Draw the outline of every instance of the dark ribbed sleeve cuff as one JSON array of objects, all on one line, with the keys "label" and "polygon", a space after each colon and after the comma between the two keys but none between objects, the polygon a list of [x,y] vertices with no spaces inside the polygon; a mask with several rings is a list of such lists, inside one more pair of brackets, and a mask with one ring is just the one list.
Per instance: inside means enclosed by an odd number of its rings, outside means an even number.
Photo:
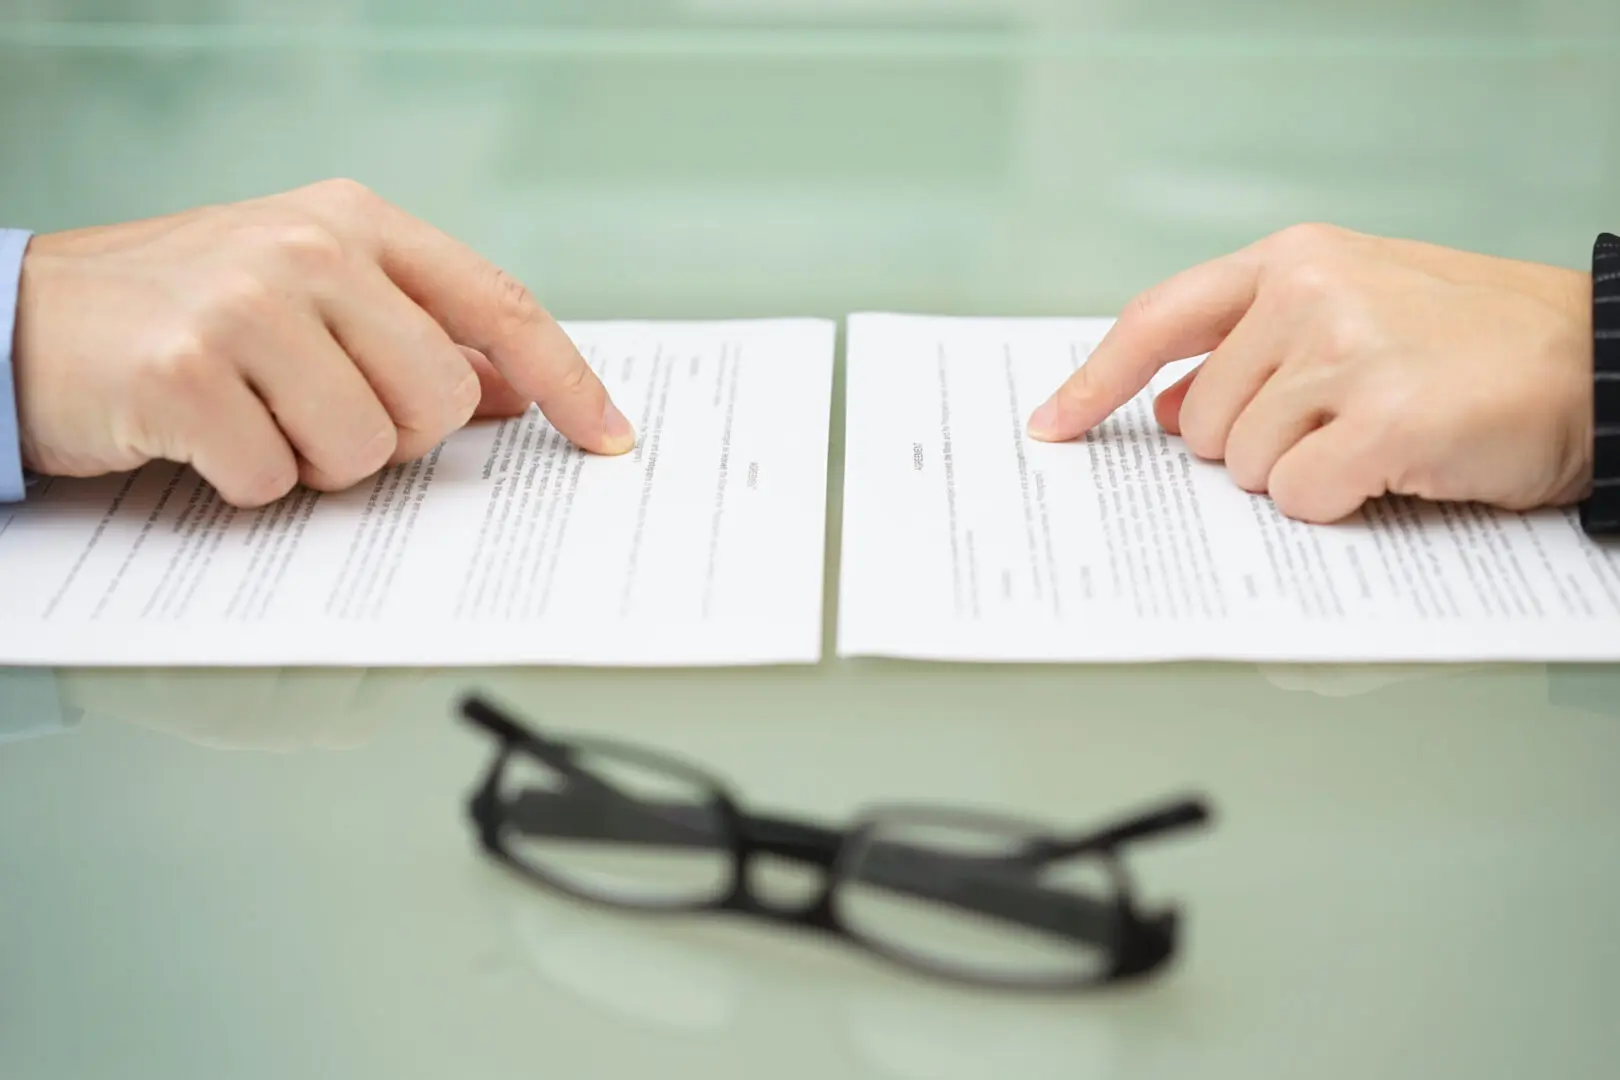
[{"label": "dark ribbed sleeve cuff", "polygon": [[1579,508],[1582,528],[1592,536],[1620,536],[1620,237],[1606,233],[1599,237],[1594,247],[1592,273],[1593,297],[1593,487]]}]

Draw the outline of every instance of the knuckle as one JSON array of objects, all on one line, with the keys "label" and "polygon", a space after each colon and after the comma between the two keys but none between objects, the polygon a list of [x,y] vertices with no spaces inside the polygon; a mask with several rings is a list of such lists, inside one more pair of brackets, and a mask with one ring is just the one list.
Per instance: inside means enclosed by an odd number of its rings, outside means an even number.
[{"label": "knuckle", "polygon": [[396,449],[396,459],[402,454],[405,440],[417,433],[430,438],[429,447],[462,426],[475,414],[482,399],[482,386],[477,374],[462,364],[462,375],[427,379],[410,387],[390,404],[390,411],[400,431],[401,447]]},{"label": "knuckle", "polygon": [[1267,493],[1278,513],[1287,518],[1305,523],[1326,524],[1342,517],[1359,502],[1342,471],[1331,467],[1324,471],[1320,469],[1304,469],[1285,456],[1277,465],[1268,479]]},{"label": "knuckle", "polygon": [[1325,307],[1317,317],[1317,334],[1321,359],[1337,365],[1355,363],[1365,366],[1374,351],[1376,332],[1372,318],[1355,303],[1344,299],[1340,299]]},{"label": "knuckle", "polygon": [[277,292],[263,276],[249,272],[224,275],[217,279],[212,291],[205,301],[204,333],[211,338],[215,335],[226,334],[229,340],[248,327],[263,328],[277,320],[282,301]]},{"label": "knuckle", "polygon": [[1298,486],[1285,478],[1279,477],[1270,487],[1269,496],[1278,512],[1284,517],[1299,521],[1309,521],[1313,516],[1309,496],[1302,492]]},{"label": "knuckle", "polygon": [[1342,294],[1337,273],[1330,262],[1319,257],[1312,256],[1291,260],[1286,263],[1278,277],[1290,300],[1296,304],[1308,304],[1314,307],[1336,301]]},{"label": "knuckle", "polygon": [[1132,297],[1127,303],[1121,313],[1120,319],[1134,322],[1151,322],[1163,305],[1163,284],[1152,286]]},{"label": "knuckle", "polygon": [[367,186],[352,178],[336,177],[317,182],[306,189],[310,197],[322,205],[343,216],[369,214],[380,200]]},{"label": "knuckle", "polygon": [[1201,460],[1213,462],[1222,460],[1225,455],[1225,448],[1218,436],[1207,431],[1197,429],[1189,430],[1187,424],[1183,420],[1183,439],[1188,448]]},{"label": "knuckle", "polygon": [[1397,368],[1366,371],[1366,377],[1360,380],[1360,392],[1355,403],[1362,423],[1376,433],[1377,442],[1386,443],[1412,435],[1420,423],[1430,426],[1444,424],[1449,411],[1425,408],[1423,396],[1408,374]]},{"label": "knuckle", "polygon": [[1236,485],[1252,494],[1266,491],[1269,471],[1266,462],[1243,441],[1235,436],[1227,442],[1225,462],[1229,474]]},{"label": "knuckle", "polygon": [[167,399],[185,403],[196,404],[211,396],[217,384],[221,364],[208,336],[198,328],[188,328],[175,333],[149,356],[139,383]]},{"label": "knuckle", "polygon": [[263,276],[247,271],[219,274],[199,296],[184,328],[171,336],[160,352],[160,377],[188,377],[200,374],[204,368],[211,370],[234,351],[277,325],[283,300]]},{"label": "knuckle", "polygon": [[595,380],[588,366],[581,361],[565,368],[557,381],[557,388],[562,396],[575,396],[587,392],[592,386]]},{"label": "knuckle", "polygon": [[347,260],[347,251],[343,243],[331,230],[313,221],[287,223],[275,229],[271,242],[276,252],[302,274],[324,275],[341,266]]},{"label": "knuckle", "polygon": [[329,491],[339,491],[352,487],[387,466],[393,458],[399,441],[399,434],[391,425],[370,434],[360,434],[352,439],[348,448],[311,457],[308,481],[311,487]]},{"label": "knuckle", "polygon": [[343,478],[311,463],[306,463],[301,469],[300,481],[306,486],[316,491],[332,493],[340,492],[351,486],[354,481]]},{"label": "knuckle", "polygon": [[543,311],[530,290],[524,283],[506,271],[499,269],[495,271],[493,286],[501,319],[510,328],[520,329],[532,325],[541,319]]},{"label": "knuckle", "polygon": [[297,484],[299,478],[296,466],[290,459],[266,465],[243,480],[238,489],[241,503],[249,507],[260,506],[275,502],[289,494]]},{"label": "knuckle", "polygon": [[400,432],[391,424],[387,424],[370,435],[357,440],[355,451],[351,453],[347,471],[354,482],[371,475],[383,468],[393,459],[400,442]]},{"label": "knuckle", "polygon": [[1190,400],[1183,404],[1180,421],[1183,442],[1198,457],[1207,461],[1217,461],[1224,457],[1226,449],[1226,434],[1207,411],[1197,407],[1197,403]]},{"label": "knuckle", "polygon": [[424,456],[440,443],[447,432],[436,432],[431,430],[409,429],[400,432],[393,450],[389,458],[390,463],[399,463],[412,461]]},{"label": "knuckle", "polygon": [[1312,258],[1335,247],[1346,238],[1346,231],[1336,226],[1320,222],[1305,222],[1288,226],[1270,235],[1264,242],[1273,254],[1290,261]]},{"label": "knuckle", "polygon": [[1302,508],[1301,503],[1302,494],[1296,478],[1298,470],[1292,467],[1290,455],[1285,455],[1277,461],[1268,477],[1267,493],[1278,512],[1288,517],[1297,517]]}]

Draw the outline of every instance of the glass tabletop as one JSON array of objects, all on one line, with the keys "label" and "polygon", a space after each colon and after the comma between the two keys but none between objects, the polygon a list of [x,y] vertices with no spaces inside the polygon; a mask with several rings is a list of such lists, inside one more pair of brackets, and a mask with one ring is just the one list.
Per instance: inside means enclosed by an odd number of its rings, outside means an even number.
[{"label": "glass tabletop", "polygon": [[[658,1075],[704,1077],[1606,1076],[1620,1048],[1620,670],[1582,667],[977,667],[828,660],[812,668],[733,671],[0,671],[0,1076],[15,1080],[73,1077]],[[945,313],[1108,314],[1159,276],[1310,218],[1579,267],[1597,230],[1620,221],[1620,6],[1588,0],[1331,3],[1045,0],[320,0],[7,0],[0,26],[0,220],[42,230],[137,217],[347,174],[471,243],[521,276],[561,317],[829,315],[879,308]],[[905,800],[988,807],[1080,829],[1166,795],[1203,791],[1217,810],[1212,830],[1129,853],[1147,895],[1183,906],[1185,941],[1173,971],[1133,988],[1049,1001],[936,986],[829,944],[726,921],[634,918],[589,910],[541,893],[483,861],[462,809],[489,747],[451,715],[456,695],[475,686],[554,729],[624,737],[704,763],[760,806],[837,822],[867,803]],[[837,536],[840,446],[835,423],[828,536]]]}]

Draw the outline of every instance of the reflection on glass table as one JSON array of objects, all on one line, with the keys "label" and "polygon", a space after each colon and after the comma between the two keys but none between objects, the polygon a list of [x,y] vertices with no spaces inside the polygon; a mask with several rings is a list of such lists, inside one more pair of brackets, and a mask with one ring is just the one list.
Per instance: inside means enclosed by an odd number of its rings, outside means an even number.
[{"label": "reflection on glass table", "polygon": [[87,722],[106,721],[132,725],[215,750],[287,753],[315,749],[354,749],[367,743],[385,724],[414,714],[427,689],[430,673],[423,670],[254,668],[250,669],[86,669],[0,668],[0,743],[68,732]]},{"label": "reflection on glass table", "polygon": [[[757,952],[719,925],[698,930],[663,920],[626,920],[607,908],[568,904],[543,904],[513,891],[507,916],[515,959],[539,982],[542,996],[531,1003],[588,1041],[604,1027],[621,1032],[621,1044],[593,1062],[604,1075],[633,1068],[628,1060],[642,1040],[682,1053],[689,1075],[757,1075],[768,1068],[774,1075],[872,1077],[887,1080],[962,1080],[1014,1075],[1025,1080],[1130,1075],[1121,1065],[1142,1059],[1135,1037],[1153,1015],[1173,1015],[1188,1002],[1177,982],[1157,982],[1148,996],[1123,995],[1079,1009],[1062,996],[986,995],[956,984],[887,977],[881,970],[860,978],[829,956],[816,956],[789,941],[761,942]],[[1155,1053],[1179,1041],[1160,1027],[1150,1039]]]},{"label": "reflection on glass table", "polygon": [[[562,739],[534,731],[479,697],[463,701],[463,715],[498,739],[498,753],[470,801],[469,812],[487,853],[540,884],[588,901],[640,911],[732,913],[839,936],[900,965],[954,981],[1024,990],[1065,990],[1135,979],[1162,970],[1175,954],[1177,911],[1140,911],[1118,851],[1132,842],[1203,824],[1210,814],[1202,799],[1182,799],[1079,836],[1058,836],[1035,824],[977,811],[911,807],[876,810],[849,831],[745,812],[718,781],[683,762],[633,746],[591,738]],[[817,867],[823,883],[805,902],[782,904],[764,896],[754,883],[750,865],[762,857]]]}]

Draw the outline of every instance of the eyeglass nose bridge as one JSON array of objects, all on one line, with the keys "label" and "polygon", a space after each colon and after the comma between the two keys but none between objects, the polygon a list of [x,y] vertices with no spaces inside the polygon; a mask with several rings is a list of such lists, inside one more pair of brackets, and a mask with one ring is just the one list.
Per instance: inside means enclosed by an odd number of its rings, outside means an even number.
[{"label": "eyeglass nose bridge", "polygon": [[[733,814],[734,883],[732,893],[721,906],[727,909],[788,924],[829,931],[837,930],[834,906],[839,863],[846,841],[844,833],[819,826],[773,818],[748,818]],[[783,877],[798,879],[787,889],[781,888]]]}]

